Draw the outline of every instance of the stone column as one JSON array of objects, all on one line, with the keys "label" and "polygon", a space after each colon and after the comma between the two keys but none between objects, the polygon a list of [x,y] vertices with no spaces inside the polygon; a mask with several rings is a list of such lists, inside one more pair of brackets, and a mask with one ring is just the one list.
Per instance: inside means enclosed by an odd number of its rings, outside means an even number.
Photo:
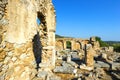
[{"label": "stone column", "polygon": [[76,46],[75,41],[71,41],[71,50],[76,50]]},{"label": "stone column", "polygon": [[85,47],[85,63],[87,67],[94,67],[94,55],[95,53],[93,49],[91,44],[86,44]]},{"label": "stone column", "polygon": [[67,56],[67,62],[71,62],[71,55],[69,53]]},{"label": "stone column", "polygon": [[64,47],[64,51],[66,48],[66,41],[63,41]]}]

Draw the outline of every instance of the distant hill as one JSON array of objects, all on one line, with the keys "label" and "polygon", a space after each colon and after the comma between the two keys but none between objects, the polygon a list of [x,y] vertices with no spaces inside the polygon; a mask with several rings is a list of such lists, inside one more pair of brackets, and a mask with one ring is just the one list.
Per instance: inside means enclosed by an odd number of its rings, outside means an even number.
[{"label": "distant hill", "polygon": [[120,41],[103,41],[110,45],[116,44],[120,44]]},{"label": "distant hill", "polygon": [[106,42],[109,46],[113,46],[114,47],[114,51],[119,52],[120,52],[120,41],[103,41]]},{"label": "distant hill", "polygon": [[64,38],[64,37],[57,34],[56,33],[55,38]]},{"label": "distant hill", "polygon": [[74,38],[72,37],[62,36],[57,34],[56,33],[55,38]]}]

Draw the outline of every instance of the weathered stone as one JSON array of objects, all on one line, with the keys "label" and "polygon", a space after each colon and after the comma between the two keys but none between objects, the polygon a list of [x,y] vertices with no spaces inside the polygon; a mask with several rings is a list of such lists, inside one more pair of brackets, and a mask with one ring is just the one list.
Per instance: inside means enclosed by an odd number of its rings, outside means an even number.
[{"label": "weathered stone", "polygon": [[96,62],[95,67],[105,68],[109,69],[110,67],[110,65],[101,61],[97,61],[97,64]]},{"label": "weathered stone", "polygon": [[78,67],[78,64],[74,63],[76,62],[70,61],[72,62],[67,62],[67,63],[76,68]]},{"label": "weathered stone", "polygon": [[80,78],[76,79],[79,80],[83,80]]},{"label": "weathered stone", "polygon": [[4,61],[2,60],[7,59],[5,58],[6,56],[6,52],[1,50],[0,53],[0,61]]},{"label": "weathered stone", "polygon": [[74,73],[74,68],[73,67],[63,66],[56,66],[54,70],[54,72],[59,73],[63,73],[70,74]]},{"label": "weathered stone", "polygon": [[110,46],[109,47],[109,52],[113,52],[114,51],[114,47]]},{"label": "weathered stone", "polygon": [[53,75],[48,75],[46,80],[61,80],[61,78],[57,76]]},{"label": "weathered stone", "polygon": [[73,61],[80,60],[80,59],[77,52],[72,52],[71,54],[71,58]]},{"label": "weathered stone", "polygon": [[7,63],[11,58],[12,57],[7,57],[4,59],[4,63]]},{"label": "weathered stone", "polygon": [[26,58],[27,58],[27,54],[23,53],[24,54],[20,55],[20,59],[22,59],[22,60]]},{"label": "weathered stone", "polygon": [[2,70],[5,71],[10,67],[7,65],[3,65],[2,68],[3,66]]},{"label": "weathered stone", "polygon": [[12,52],[8,52],[8,54],[7,55],[11,57],[14,53]]},{"label": "weathered stone", "polygon": [[5,80],[5,74],[1,75],[0,76],[0,80]]},{"label": "weathered stone", "polygon": [[111,64],[112,66],[112,70],[120,70],[120,63],[117,63],[115,62]]},{"label": "weathered stone", "polygon": [[[54,7],[51,0],[31,0],[33,1],[25,0],[16,0],[18,1],[10,0],[1,0],[0,3],[0,54],[2,54],[2,56],[0,56],[0,62],[1,60],[4,64],[2,67],[0,71],[2,71],[0,74],[5,72],[6,73],[5,78],[5,80],[13,80],[11,79],[18,80],[31,80],[34,78],[39,67],[39,63],[43,63],[48,65],[49,66],[44,65],[51,70],[55,65],[55,33],[56,19]],[[41,22],[38,26],[37,23],[37,17]]]},{"label": "weathered stone", "polygon": [[55,67],[54,72],[59,73],[65,73],[70,74],[75,72],[73,71],[76,71],[74,67],[72,65],[65,62],[64,63],[63,61],[62,66],[57,66]]},{"label": "weathered stone", "polygon": [[13,57],[12,60],[14,63],[17,59],[17,57]]},{"label": "weathered stone", "polygon": [[37,76],[44,79],[47,77],[48,73],[49,72],[43,71],[42,71],[38,73]]},{"label": "weathered stone", "polygon": [[67,62],[70,62],[71,60],[71,55],[67,55]]},{"label": "weathered stone", "polygon": [[90,67],[94,67],[94,56],[95,52],[90,44],[88,45],[86,45],[85,48],[85,60],[86,66]]},{"label": "weathered stone", "polygon": [[81,66],[80,64],[80,69],[86,70],[90,71],[93,70],[93,67],[85,66],[87,65],[83,64]]},{"label": "weathered stone", "polygon": [[101,56],[102,58],[107,60],[107,54],[106,53],[102,53]]},{"label": "weathered stone", "polygon": [[112,72],[111,71],[111,75],[117,79],[115,80],[119,80],[120,78],[120,73],[116,74],[118,73]]}]

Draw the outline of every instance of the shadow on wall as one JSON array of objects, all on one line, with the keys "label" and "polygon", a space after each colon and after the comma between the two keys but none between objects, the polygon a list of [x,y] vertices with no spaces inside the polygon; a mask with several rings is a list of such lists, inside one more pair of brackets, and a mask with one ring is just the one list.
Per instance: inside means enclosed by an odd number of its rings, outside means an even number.
[{"label": "shadow on wall", "polygon": [[39,63],[41,63],[41,59],[42,51],[42,45],[40,39],[39,32],[37,32],[37,33],[34,37],[32,41],[33,43],[33,51],[36,62],[37,66],[36,67],[37,71],[39,67]]}]

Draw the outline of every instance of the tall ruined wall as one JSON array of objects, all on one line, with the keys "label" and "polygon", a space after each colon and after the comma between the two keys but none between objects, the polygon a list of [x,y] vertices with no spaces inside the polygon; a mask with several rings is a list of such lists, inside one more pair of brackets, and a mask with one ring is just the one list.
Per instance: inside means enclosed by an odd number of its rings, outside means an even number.
[{"label": "tall ruined wall", "polygon": [[56,27],[55,29],[56,23],[56,17],[54,7],[51,1],[52,0],[37,0],[38,2],[37,7],[38,5],[37,12],[37,16],[40,20],[41,23],[40,24],[38,31],[41,37],[41,42],[43,46],[42,62],[44,64],[41,64],[41,67],[46,67],[46,66],[50,67],[51,65],[55,65],[55,31]]},{"label": "tall ruined wall", "polygon": [[3,33],[6,31],[4,26],[3,28],[3,24],[5,26],[7,23],[8,25],[8,20],[7,20],[5,15],[6,11],[6,6],[8,2],[6,1],[8,0],[1,0],[0,3],[0,45],[3,39]]},{"label": "tall ruined wall", "polygon": [[[45,67],[50,69],[54,67],[55,61],[55,28],[56,24],[55,15],[55,11],[53,6],[51,0],[0,0],[0,10],[0,72],[0,80],[32,80],[35,76],[37,74],[37,70]],[[37,25],[37,18],[41,19],[40,20],[40,25]],[[1,16],[1,12],[3,13]]]}]

